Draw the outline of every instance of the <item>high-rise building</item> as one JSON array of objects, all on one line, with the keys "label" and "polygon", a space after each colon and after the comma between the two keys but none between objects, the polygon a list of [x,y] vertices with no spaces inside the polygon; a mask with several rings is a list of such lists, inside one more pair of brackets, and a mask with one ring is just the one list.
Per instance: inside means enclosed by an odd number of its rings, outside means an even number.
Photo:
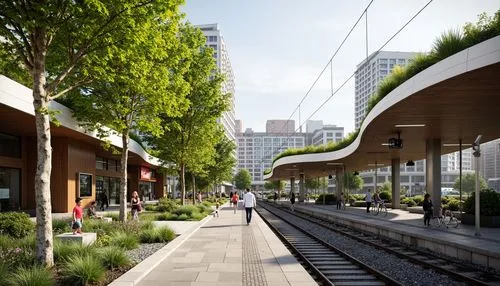
[{"label": "high-rise building", "polygon": [[[365,118],[369,99],[374,95],[380,82],[388,75],[389,75],[395,66],[407,66],[418,53],[410,52],[379,51],[372,54],[358,65],[355,74],[355,128],[358,129]],[[415,161],[415,166],[407,166],[401,163],[400,170],[400,185],[407,190],[409,194],[420,193],[425,190],[425,160]],[[452,187],[456,179],[459,175],[459,152],[442,155],[441,161],[442,181],[442,187]],[[391,167],[386,167],[377,169],[377,185],[380,186],[386,181],[390,182],[391,176]],[[374,188],[375,176],[375,170],[370,170],[359,173],[364,181],[364,188]],[[469,173],[472,169],[471,149],[462,151],[462,170]]]},{"label": "high-rise building", "polygon": [[500,138],[486,143],[481,144],[480,171],[482,175],[488,183],[489,187],[493,188],[498,192],[500,192]]},{"label": "high-rise building", "polygon": [[243,129],[243,124],[242,120],[235,120],[235,134],[237,134],[242,133]]},{"label": "high-rise building", "polygon": [[230,110],[226,111],[218,120],[222,125],[228,138],[234,141],[236,140],[235,123],[235,112],[234,97],[235,89],[234,76],[227,49],[224,41],[218,26],[218,24],[208,24],[204,25],[197,25],[205,35],[206,39],[206,45],[214,49],[214,53],[213,55],[216,60],[219,71],[225,75],[225,80],[222,86],[222,92],[231,94],[230,105]]},{"label": "high-rise building", "polygon": [[288,134],[295,133],[295,121],[293,120],[267,120],[266,123],[266,132],[272,134]]},{"label": "high-rise building", "polygon": [[252,184],[259,189],[264,185],[263,176],[264,170],[271,168],[274,157],[280,153],[290,148],[301,148],[305,146],[305,134],[297,133],[281,134],[262,132],[254,132],[251,128],[247,128],[244,133],[237,133],[237,144],[238,170],[247,169],[252,177]]},{"label": "high-rise building", "polygon": [[355,128],[359,129],[366,114],[369,98],[374,95],[380,81],[386,76],[391,73],[392,69],[396,66],[404,66],[411,62],[411,59],[418,54],[414,52],[404,52],[382,51],[372,53],[367,59],[366,59],[358,65],[355,73]]}]

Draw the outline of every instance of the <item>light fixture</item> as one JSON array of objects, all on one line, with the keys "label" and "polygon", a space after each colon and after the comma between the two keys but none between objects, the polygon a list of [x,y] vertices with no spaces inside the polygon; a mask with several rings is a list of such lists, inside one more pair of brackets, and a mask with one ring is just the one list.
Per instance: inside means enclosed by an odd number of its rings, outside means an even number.
[{"label": "light fixture", "polygon": [[381,143],[382,146],[390,146],[390,144],[388,143]]},{"label": "light fixture", "polygon": [[285,169],[285,171],[297,171],[300,169]]},{"label": "light fixture", "polygon": [[380,166],[384,166],[384,164],[377,164],[379,163],[375,164],[371,163],[369,164],[368,165],[368,166],[372,166],[376,167]]},{"label": "light fixture", "polygon": [[343,163],[333,162],[329,162],[325,164],[327,165],[340,166],[345,165]]},{"label": "light fixture", "polygon": [[404,128],[419,127],[424,127],[427,125],[423,124],[396,124],[395,127],[398,128]]},{"label": "light fixture", "polygon": [[459,145],[464,146],[471,146],[474,144],[468,144],[462,143],[464,144],[452,143],[444,143],[443,146],[446,147],[452,147],[461,146]]},{"label": "light fixture", "polygon": [[415,166],[415,162],[411,160],[409,160],[406,164],[406,166],[409,166],[407,167],[411,166]]}]

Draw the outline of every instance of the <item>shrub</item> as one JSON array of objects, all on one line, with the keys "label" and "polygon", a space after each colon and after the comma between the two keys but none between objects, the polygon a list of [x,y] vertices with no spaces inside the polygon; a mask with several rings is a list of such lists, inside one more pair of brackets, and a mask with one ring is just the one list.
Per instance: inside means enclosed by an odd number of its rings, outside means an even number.
[{"label": "shrub", "polygon": [[9,265],[7,261],[2,259],[1,261],[0,259],[0,286],[10,286],[10,284],[11,284],[9,280],[11,272],[10,269]]},{"label": "shrub", "polygon": [[460,30],[450,30],[442,34],[434,41],[434,45],[432,49],[431,54],[439,60],[444,59],[456,53],[461,51],[466,48],[466,44],[464,40],[463,41],[463,36]]},{"label": "shrub", "polygon": [[188,218],[192,216],[193,213],[198,212],[198,210],[196,206],[190,205],[186,205],[188,206],[183,206],[172,212],[180,216],[183,214],[185,214]]},{"label": "shrub", "polygon": [[323,198],[325,203],[325,204],[329,205],[334,204],[336,204],[336,198],[335,194],[326,194],[324,193],[319,195],[315,202],[315,204],[323,204]]},{"label": "shrub", "polygon": [[94,283],[99,281],[103,278],[105,273],[105,269],[101,263],[98,259],[91,255],[77,256],[76,255],[69,258],[65,263],[62,269],[62,275],[65,280],[73,285],[86,285],[89,283]]},{"label": "shrub", "polygon": [[144,221],[146,222],[141,222],[141,227],[140,225],[141,230],[154,229],[155,227],[153,222],[151,221]]},{"label": "shrub", "polygon": [[112,238],[110,235],[103,233],[105,234],[98,235],[97,238],[96,242],[93,244],[97,247],[102,247],[109,246],[111,242]]},{"label": "shrub", "polygon": [[420,53],[421,54],[418,54],[414,57],[412,62],[406,67],[406,71],[408,78],[410,78],[422,71],[433,65],[438,62],[437,58],[432,55],[428,55]]},{"label": "shrub", "polygon": [[416,202],[411,198],[403,198],[401,201],[401,203],[405,204],[409,207],[411,207],[416,206]]},{"label": "shrub", "polygon": [[146,205],[145,208],[146,211],[157,211],[157,206],[150,205]]},{"label": "shrub", "polygon": [[167,242],[171,241],[176,238],[176,234],[175,233],[171,228],[167,227],[160,227],[162,228],[158,228],[158,233],[161,240],[159,241],[162,242]]},{"label": "shrub", "polygon": [[391,202],[392,200],[392,195],[391,193],[387,191],[384,191],[379,194],[380,199],[384,200],[386,202]]},{"label": "shrub", "polygon": [[113,231],[111,232],[121,232],[126,233],[135,234],[139,233],[141,229],[141,224],[137,221],[133,220],[129,220],[125,222],[125,223],[117,221],[118,222],[113,222],[110,226]]},{"label": "shrub", "polygon": [[173,240],[176,236],[175,232],[171,229],[168,227],[160,227],[162,228],[154,229],[149,229],[142,232],[141,232],[139,236],[142,243],[156,243],[167,242]]},{"label": "shrub", "polygon": [[353,206],[356,207],[366,207],[366,201],[354,201]]},{"label": "shrub", "polygon": [[64,242],[60,240],[54,240],[54,260],[57,262],[62,262],[67,261],[70,257],[75,256],[79,256],[92,255],[96,253],[96,249],[91,246],[88,246],[73,242]]},{"label": "shrub", "polygon": [[66,219],[54,219],[52,222],[52,226],[54,234],[60,234],[66,232],[70,232],[71,230],[71,229],[70,225],[71,221]]},{"label": "shrub", "polygon": [[5,234],[10,236],[14,238],[21,238],[33,232],[34,228],[34,223],[30,220],[28,215],[24,213],[12,212],[5,213],[0,213],[0,234]]},{"label": "shrub", "polygon": [[111,238],[110,245],[112,245],[120,247],[129,250],[137,248],[139,246],[139,242],[137,237],[133,234],[140,232],[127,232],[129,233],[121,232],[116,232]]},{"label": "shrub", "polygon": [[103,266],[109,269],[113,270],[116,268],[128,266],[131,264],[131,261],[122,248],[114,247],[106,247],[101,249],[100,248],[99,256],[98,256]]},{"label": "shrub", "polygon": [[192,213],[191,218],[193,220],[199,221],[206,217],[207,214],[205,213]]},{"label": "shrub", "polygon": [[22,267],[17,270],[17,272],[12,275],[11,279],[9,279],[12,285],[27,286],[35,285],[38,286],[51,286],[55,285],[55,281],[50,271],[46,269],[41,267],[36,266],[29,268]]},{"label": "shrub", "polygon": [[[494,191],[495,190],[486,189],[485,190],[481,190],[480,195],[480,215],[487,216],[500,216],[500,208],[498,207],[500,204],[500,194]],[[463,211],[468,214],[475,214],[475,192],[472,192],[471,196],[465,200],[463,207]]]},{"label": "shrub", "polygon": [[177,219],[177,220],[181,221],[185,221],[185,220],[189,219],[188,215],[184,214],[182,214],[178,216]]},{"label": "shrub", "polygon": [[167,198],[161,198],[159,201],[158,208],[157,206],[157,211],[162,212],[172,212],[180,207],[179,206],[174,200],[171,200]]},{"label": "shrub", "polygon": [[453,199],[455,200],[450,200],[448,204],[449,206],[449,210],[454,211],[458,211],[460,208],[460,202],[461,201]]},{"label": "shrub", "polygon": [[423,201],[424,199],[422,195],[417,195],[419,196],[414,196],[413,199],[418,206],[422,206]]}]

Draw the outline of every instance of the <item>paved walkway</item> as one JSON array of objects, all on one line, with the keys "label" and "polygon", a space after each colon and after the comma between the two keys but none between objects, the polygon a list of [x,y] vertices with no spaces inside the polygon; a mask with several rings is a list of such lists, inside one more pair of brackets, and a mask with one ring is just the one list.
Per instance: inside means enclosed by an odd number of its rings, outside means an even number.
[{"label": "paved walkway", "polygon": [[253,213],[252,223],[247,227],[245,220],[245,211],[239,210],[235,215],[230,207],[224,207],[220,212],[220,218],[208,218],[193,232],[183,234],[155,254],[115,281],[110,285],[173,286],[216,286],[228,285],[235,286],[265,285],[272,286],[291,285],[304,286],[317,284],[297,261],[257,214]]}]

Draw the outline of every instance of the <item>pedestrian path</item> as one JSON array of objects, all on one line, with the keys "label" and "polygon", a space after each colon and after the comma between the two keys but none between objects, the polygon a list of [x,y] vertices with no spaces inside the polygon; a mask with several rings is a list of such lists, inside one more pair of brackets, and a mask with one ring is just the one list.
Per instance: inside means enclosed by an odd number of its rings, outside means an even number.
[{"label": "pedestrian path", "polygon": [[[238,286],[263,285],[274,286],[289,285],[304,286],[317,284],[259,216],[254,212],[249,226],[246,225],[244,210],[239,210],[234,214],[232,208],[223,207],[220,212],[220,217],[210,217],[191,233],[184,233],[153,256],[154,261],[142,261],[146,266],[139,265],[115,281],[111,285],[118,286],[132,285],[151,286],[157,285],[168,286],[179,286],[183,285],[198,286]],[[183,239],[183,236],[190,236],[182,243],[175,242],[179,239]]]}]

